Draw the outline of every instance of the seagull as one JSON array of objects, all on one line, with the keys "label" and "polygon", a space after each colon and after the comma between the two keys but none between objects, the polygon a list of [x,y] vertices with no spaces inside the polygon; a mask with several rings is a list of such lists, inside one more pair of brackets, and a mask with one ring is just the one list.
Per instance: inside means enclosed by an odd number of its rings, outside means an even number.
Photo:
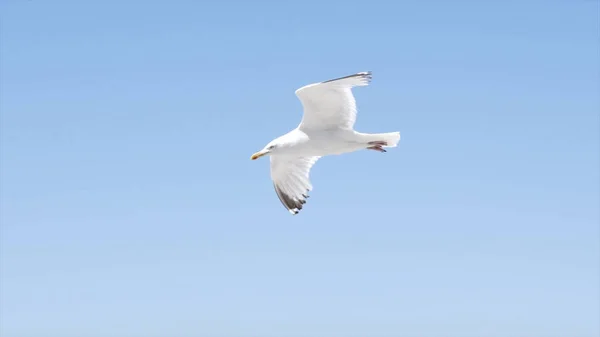
[{"label": "seagull", "polygon": [[271,141],[262,149],[251,156],[252,161],[264,156],[270,156],[270,172],[276,194],[281,202],[292,215],[298,214],[306,202],[312,187],[309,177],[310,170],[319,159],[328,155],[338,155],[365,149],[381,152],[386,152],[385,147],[396,147],[400,139],[400,132],[378,133],[373,134],[357,132],[354,128],[357,113],[356,102],[352,92],[352,87],[367,86],[372,80],[372,72],[361,72],[356,74],[307,85],[298,89],[294,92],[301,102],[304,112],[300,124],[293,130]]}]

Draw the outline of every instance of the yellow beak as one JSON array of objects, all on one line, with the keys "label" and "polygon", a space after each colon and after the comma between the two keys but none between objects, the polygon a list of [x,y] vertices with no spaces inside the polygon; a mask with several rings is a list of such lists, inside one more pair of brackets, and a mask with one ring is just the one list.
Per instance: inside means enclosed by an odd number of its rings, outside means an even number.
[{"label": "yellow beak", "polygon": [[267,151],[262,150],[260,151],[255,153],[251,156],[251,160],[255,160],[267,154]]}]

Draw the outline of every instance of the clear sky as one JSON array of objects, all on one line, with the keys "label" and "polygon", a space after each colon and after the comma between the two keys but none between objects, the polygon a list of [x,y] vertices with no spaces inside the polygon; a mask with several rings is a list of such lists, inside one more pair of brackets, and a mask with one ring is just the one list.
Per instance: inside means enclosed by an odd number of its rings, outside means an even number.
[{"label": "clear sky", "polygon": [[[600,333],[600,183],[598,2],[582,0],[497,1],[84,1],[0,0],[0,215],[0,336],[5,337],[410,337],[597,337]],[[373,71],[372,85],[355,89],[359,112],[356,129],[363,132],[402,132],[400,146],[382,154],[370,150],[325,158],[316,163],[311,174],[314,189],[302,213],[293,217],[281,206],[270,181],[268,159],[250,161],[251,154],[298,124],[303,113],[294,91],[303,85],[368,70]]]}]

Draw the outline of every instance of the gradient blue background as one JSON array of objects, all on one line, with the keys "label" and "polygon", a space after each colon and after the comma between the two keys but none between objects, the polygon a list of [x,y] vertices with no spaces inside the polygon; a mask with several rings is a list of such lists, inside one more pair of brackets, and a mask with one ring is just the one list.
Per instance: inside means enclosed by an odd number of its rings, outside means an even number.
[{"label": "gradient blue background", "polygon": [[[0,179],[1,214],[0,261],[0,336],[5,337],[287,337],[412,336],[435,337],[597,337],[600,333],[600,207],[600,102],[597,0],[493,1],[121,1],[1,0],[0,5]],[[359,111],[356,129],[365,132],[402,131],[401,145],[385,154],[367,151],[321,159],[311,173],[314,189],[306,207],[298,216],[291,216],[278,201],[270,182],[268,160],[250,161],[249,155],[299,123],[302,111],[293,91],[303,85],[367,70],[374,71],[372,86],[355,89]]]}]

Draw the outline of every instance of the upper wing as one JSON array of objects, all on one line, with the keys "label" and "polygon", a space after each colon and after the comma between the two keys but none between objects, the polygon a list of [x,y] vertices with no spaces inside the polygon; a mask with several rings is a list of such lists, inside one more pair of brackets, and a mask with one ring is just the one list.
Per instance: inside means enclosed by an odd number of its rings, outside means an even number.
[{"label": "upper wing", "polygon": [[270,156],[271,176],[273,181],[275,190],[279,199],[289,212],[296,215],[302,208],[308,197],[308,193],[312,188],[309,178],[309,173],[311,168],[320,157],[296,157]]},{"label": "upper wing", "polygon": [[304,110],[303,118],[299,126],[302,129],[325,129],[338,127],[341,128],[353,128],[356,118],[356,103],[351,88],[357,86],[364,86],[368,85],[372,77],[371,72],[363,72],[327,81],[308,85],[296,90],[295,93],[302,103]]}]

